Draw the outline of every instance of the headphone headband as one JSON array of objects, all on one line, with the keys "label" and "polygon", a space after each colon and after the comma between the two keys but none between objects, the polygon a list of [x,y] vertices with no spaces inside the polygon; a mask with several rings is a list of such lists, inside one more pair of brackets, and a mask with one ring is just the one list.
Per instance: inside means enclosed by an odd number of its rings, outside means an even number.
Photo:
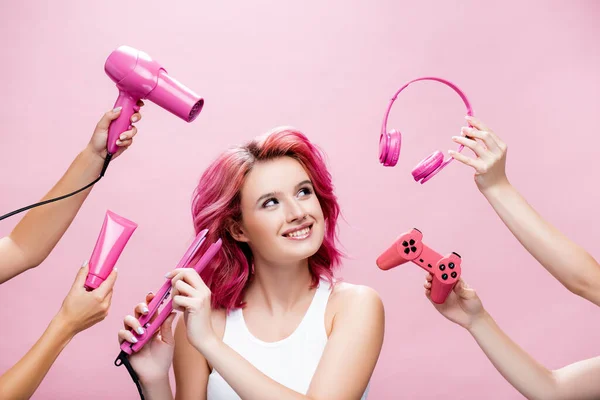
[{"label": "headphone headband", "polygon": [[388,117],[394,102],[402,91],[411,84],[418,81],[429,80],[436,81],[445,84],[451,88],[460,96],[464,103],[467,109],[467,115],[471,116],[473,115],[472,108],[465,94],[454,84],[444,79],[436,77],[422,77],[410,81],[400,88],[394,95],[391,99],[386,112],[382,126],[382,130],[381,133],[384,134],[387,132],[387,125]]}]

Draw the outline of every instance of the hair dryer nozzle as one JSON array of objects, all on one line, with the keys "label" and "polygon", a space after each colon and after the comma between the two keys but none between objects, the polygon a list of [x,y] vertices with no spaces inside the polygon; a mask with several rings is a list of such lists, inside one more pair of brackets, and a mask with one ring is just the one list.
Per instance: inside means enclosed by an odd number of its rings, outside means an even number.
[{"label": "hair dryer nozzle", "polygon": [[148,99],[187,122],[192,122],[198,115],[202,109],[204,104],[204,99],[199,96],[175,79],[167,74],[165,70],[161,70],[158,77],[158,81],[156,86],[148,95]]}]

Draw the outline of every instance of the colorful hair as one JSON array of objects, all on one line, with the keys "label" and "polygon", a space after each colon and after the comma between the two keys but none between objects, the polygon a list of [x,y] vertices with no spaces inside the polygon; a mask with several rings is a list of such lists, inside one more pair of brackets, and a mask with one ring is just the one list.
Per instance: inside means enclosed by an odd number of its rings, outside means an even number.
[{"label": "colorful hair", "polygon": [[288,156],[298,161],[306,170],[313,184],[314,190],[323,211],[326,229],[323,242],[319,250],[307,260],[314,288],[321,278],[333,283],[333,269],[339,265],[342,255],[335,245],[337,237],[337,221],[340,211],[336,196],[334,192],[331,176],[326,167],[323,155],[301,132],[287,127],[280,127],[243,145],[229,149],[219,156],[204,172],[194,192],[192,208],[193,221],[196,232],[208,228],[207,243],[212,243],[219,238],[223,239],[222,249],[200,275],[212,293],[212,307],[229,310],[243,306],[242,297],[250,278],[253,259],[252,252],[247,244],[234,240],[229,231],[230,221],[241,221],[240,191],[246,176],[257,162]]}]

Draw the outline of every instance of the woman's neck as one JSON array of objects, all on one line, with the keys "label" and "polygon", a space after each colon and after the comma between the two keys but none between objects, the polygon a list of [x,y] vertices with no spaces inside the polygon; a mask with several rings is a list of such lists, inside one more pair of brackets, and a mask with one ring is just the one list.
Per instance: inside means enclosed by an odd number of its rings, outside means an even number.
[{"label": "woman's neck", "polygon": [[275,265],[262,261],[255,260],[254,267],[254,275],[251,283],[246,292],[245,301],[253,306],[264,306],[270,313],[274,314],[285,313],[291,310],[299,303],[306,299],[311,293],[310,286],[312,282],[312,278],[308,266],[308,258],[292,265]]}]

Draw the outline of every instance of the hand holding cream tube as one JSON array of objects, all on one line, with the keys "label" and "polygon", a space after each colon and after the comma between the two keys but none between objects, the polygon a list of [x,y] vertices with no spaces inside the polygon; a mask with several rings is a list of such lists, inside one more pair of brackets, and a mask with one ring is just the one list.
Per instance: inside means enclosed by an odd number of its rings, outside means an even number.
[{"label": "hand holding cream tube", "polygon": [[138,225],[135,223],[108,210],[107,210],[102,228],[91,256],[89,263],[89,271],[85,283],[86,289],[90,291],[96,289],[108,276],[112,271],[125,246]]}]

